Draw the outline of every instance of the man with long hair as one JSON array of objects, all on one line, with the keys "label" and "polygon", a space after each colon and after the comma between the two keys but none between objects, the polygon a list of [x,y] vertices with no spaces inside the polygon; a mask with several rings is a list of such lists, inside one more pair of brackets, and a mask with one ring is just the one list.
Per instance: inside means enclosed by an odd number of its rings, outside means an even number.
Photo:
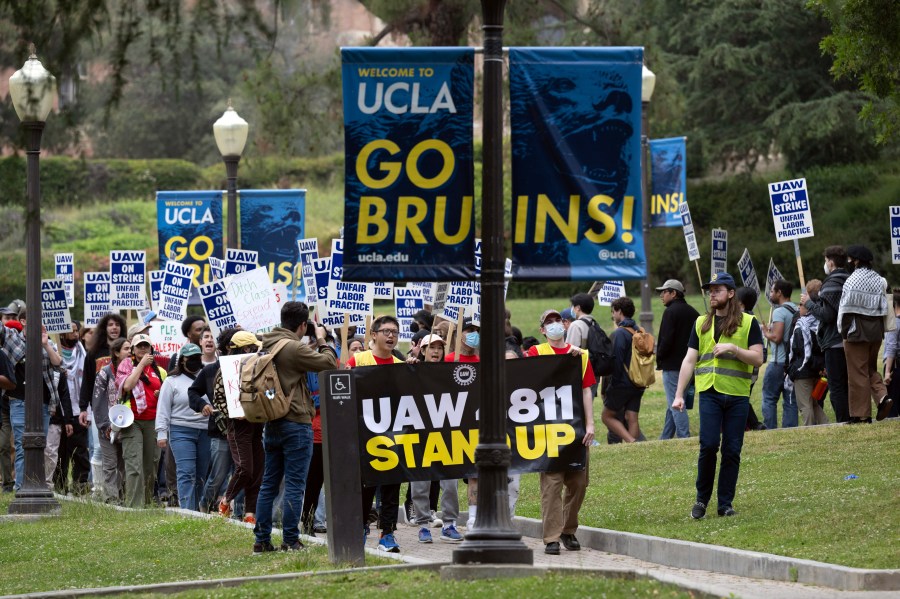
[{"label": "man with long hair", "polygon": [[699,395],[700,430],[696,502],[691,511],[692,519],[704,518],[712,492],[721,432],[722,464],[720,468],[717,495],[719,516],[734,516],[733,502],[740,464],[740,457],[749,405],[750,386],[753,368],[761,366],[763,358],[762,335],[754,316],[742,312],[742,307],[735,297],[735,281],[729,273],[716,273],[704,287],[710,293],[710,310],[706,315],[698,317],[688,343],[688,350],[680,370],[678,384],[672,409],[684,410],[684,395],[692,376],[695,377],[695,388]]}]

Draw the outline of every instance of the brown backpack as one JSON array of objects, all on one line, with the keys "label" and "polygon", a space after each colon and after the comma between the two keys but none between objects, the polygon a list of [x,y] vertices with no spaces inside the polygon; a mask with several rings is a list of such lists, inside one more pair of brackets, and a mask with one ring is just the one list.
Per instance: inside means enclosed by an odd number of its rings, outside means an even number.
[{"label": "brown backpack", "polygon": [[290,339],[282,339],[274,345],[271,351],[262,351],[248,356],[241,360],[240,379],[240,403],[247,421],[257,423],[264,423],[284,417],[288,414],[295,389],[290,389],[290,394],[286,394],[282,388],[275,365],[274,359],[278,352],[286,346]]},{"label": "brown backpack", "polygon": [[628,377],[635,386],[645,388],[650,387],[655,381],[655,367],[654,352],[655,340],[652,334],[635,330],[630,327],[622,327],[632,334],[632,349],[630,362],[627,368]]}]

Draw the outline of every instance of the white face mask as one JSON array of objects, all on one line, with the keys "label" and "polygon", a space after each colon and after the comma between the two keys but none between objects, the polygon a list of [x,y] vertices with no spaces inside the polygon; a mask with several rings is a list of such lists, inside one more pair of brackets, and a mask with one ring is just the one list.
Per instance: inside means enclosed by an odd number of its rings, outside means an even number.
[{"label": "white face mask", "polygon": [[560,322],[555,322],[548,324],[545,328],[545,333],[548,339],[556,341],[560,339],[564,336],[565,332],[564,325]]},{"label": "white face mask", "polygon": [[827,260],[824,264],[824,271],[826,275],[830,275],[832,271],[832,270],[829,265],[829,263]]}]

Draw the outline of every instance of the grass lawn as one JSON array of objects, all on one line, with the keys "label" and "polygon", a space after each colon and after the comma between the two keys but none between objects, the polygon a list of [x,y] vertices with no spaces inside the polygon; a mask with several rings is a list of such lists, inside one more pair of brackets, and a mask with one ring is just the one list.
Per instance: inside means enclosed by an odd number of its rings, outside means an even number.
[{"label": "grass lawn", "polygon": [[[62,516],[30,522],[0,522],[0,595],[65,589],[260,575],[301,571],[334,569],[323,546],[313,546],[306,551],[294,554],[280,553],[252,557],[253,534],[250,530],[229,524],[219,519],[187,518],[157,510],[121,512],[98,505],[62,501]],[[6,514],[13,494],[1,494],[0,513]],[[367,556],[367,565],[395,564],[394,561]],[[272,538],[275,545],[280,544],[280,538]]]},{"label": "grass lawn", "polygon": [[530,597],[591,597],[622,598],[687,598],[695,596],[676,587],[649,580],[623,580],[590,575],[551,574],[543,578],[502,579],[469,581],[442,581],[437,573],[422,571],[384,571],[368,572],[350,571],[345,574],[273,583],[254,582],[234,588],[192,591],[173,595],[180,598],[230,598],[287,596],[292,597],[396,597],[426,597],[438,592],[440,597],[467,598],[483,597],[493,599]]}]

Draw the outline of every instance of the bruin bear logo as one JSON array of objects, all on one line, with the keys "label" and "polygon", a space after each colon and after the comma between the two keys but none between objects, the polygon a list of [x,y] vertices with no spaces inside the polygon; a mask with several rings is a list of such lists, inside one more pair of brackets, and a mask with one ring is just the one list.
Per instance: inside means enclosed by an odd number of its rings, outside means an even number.
[{"label": "bruin bear logo", "polygon": [[462,386],[467,386],[473,383],[476,377],[476,372],[473,366],[466,364],[461,364],[454,369],[453,377],[456,383]]},{"label": "bruin bear logo", "polygon": [[536,76],[531,83],[535,98],[541,98],[540,106],[513,103],[512,110],[528,110],[529,117],[518,122],[525,122],[549,144],[555,144],[557,151],[554,167],[560,174],[590,187],[596,193],[602,193],[617,199],[625,194],[630,172],[631,151],[628,143],[634,134],[632,123],[633,102],[626,83],[618,73],[600,72],[593,78],[582,77],[577,79],[550,74]]}]

